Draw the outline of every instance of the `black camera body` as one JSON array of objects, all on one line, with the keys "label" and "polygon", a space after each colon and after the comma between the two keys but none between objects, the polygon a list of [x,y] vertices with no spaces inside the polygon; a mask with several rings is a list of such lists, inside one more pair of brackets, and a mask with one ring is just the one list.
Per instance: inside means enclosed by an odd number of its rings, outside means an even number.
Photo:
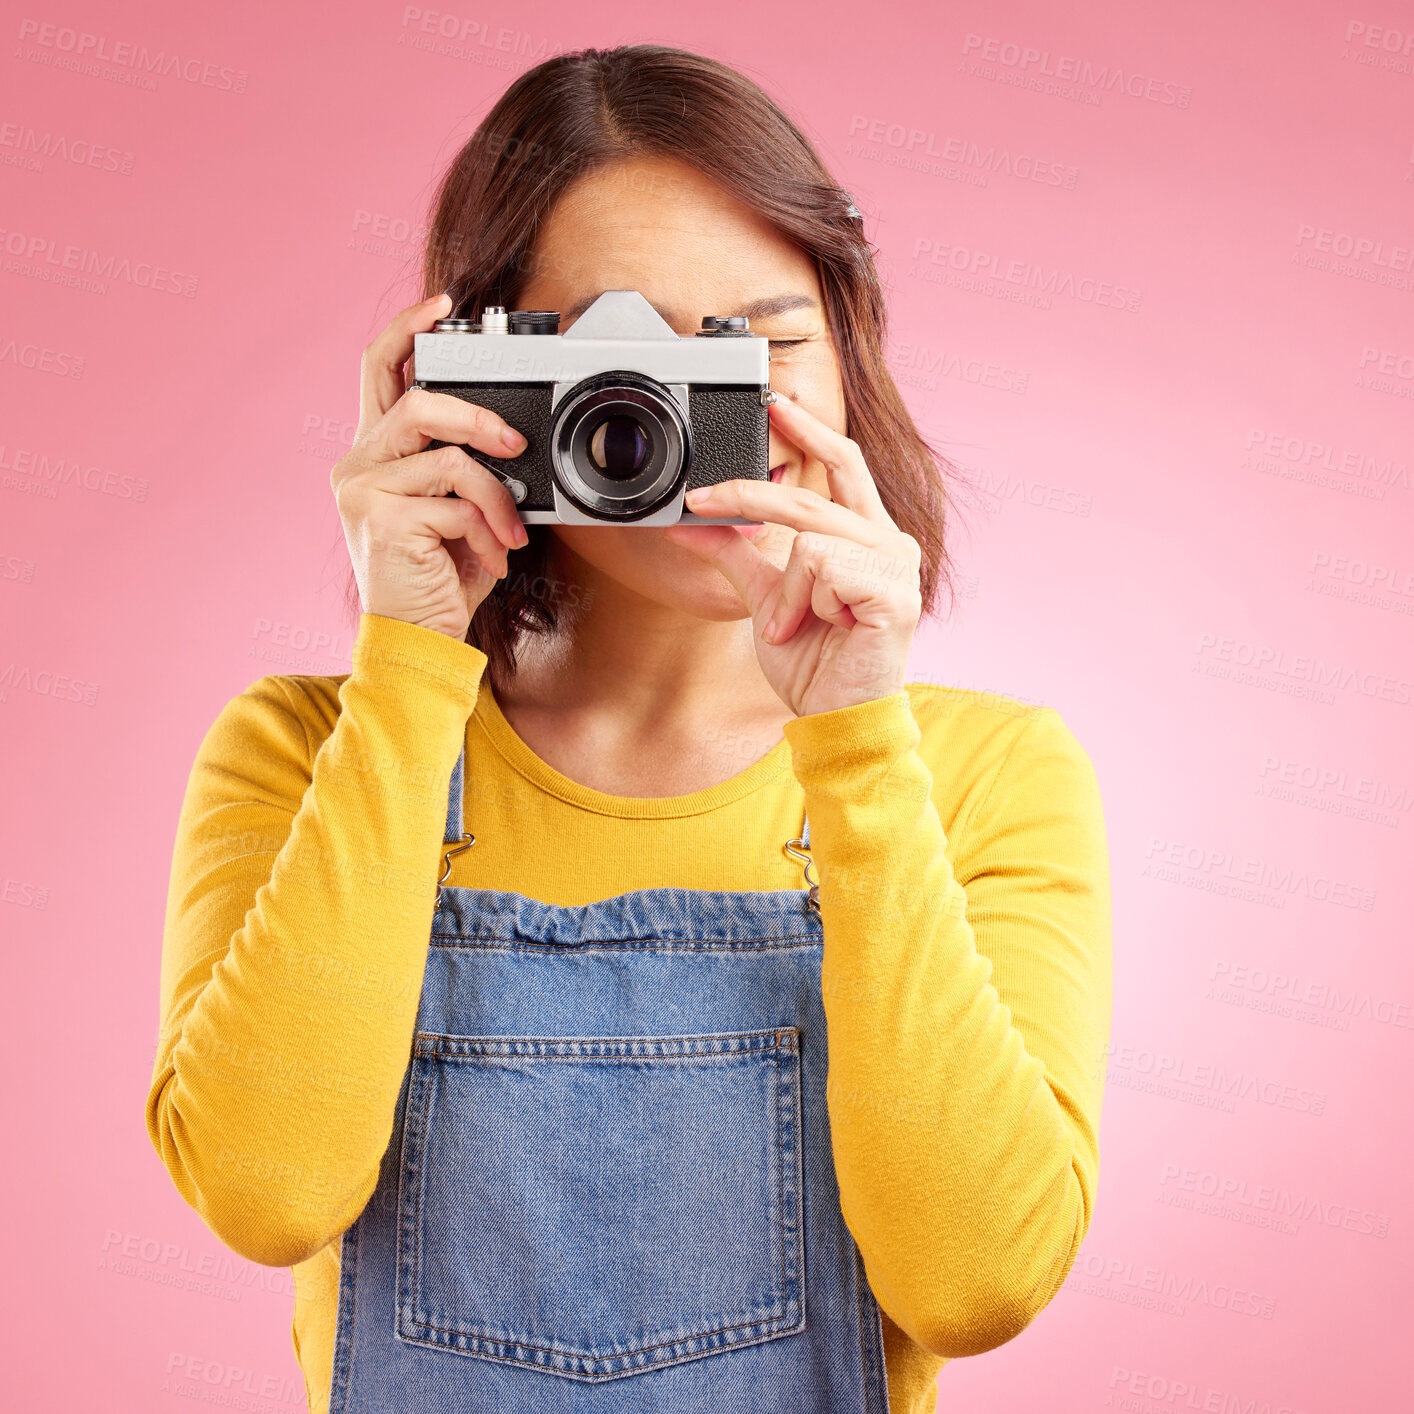
[{"label": "black camera body", "polygon": [[467,446],[467,453],[498,476],[511,492],[526,523],[665,525],[683,523],[755,524],[743,516],[698,517],[682,504],[686,490],[738,478],[769,480],[769,340],[749,332],[744,316],[707,316],[698,334],[680,338],[638,290],[603,292],[563,335],[558,333],[559,312],[484,308],[479,324],[463,319],[440,319],[431,332],[414,335],[414,386],[450,394],[492,410],[528,439],[519,456],[499,458]]}]

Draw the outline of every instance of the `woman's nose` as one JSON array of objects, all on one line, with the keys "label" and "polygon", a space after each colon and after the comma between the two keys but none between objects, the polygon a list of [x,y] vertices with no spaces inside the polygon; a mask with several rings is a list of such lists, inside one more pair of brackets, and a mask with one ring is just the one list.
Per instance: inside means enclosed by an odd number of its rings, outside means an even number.
[{"label": "woman's nose", "polygon": [[[773,421],[770,425],[768,444],[768,469],[778,465],[795,463],[799,456],[798,450],[777,432]],[[788,397],[794,397],[794,389],[783,381],[773,379],[771,386]]]}]

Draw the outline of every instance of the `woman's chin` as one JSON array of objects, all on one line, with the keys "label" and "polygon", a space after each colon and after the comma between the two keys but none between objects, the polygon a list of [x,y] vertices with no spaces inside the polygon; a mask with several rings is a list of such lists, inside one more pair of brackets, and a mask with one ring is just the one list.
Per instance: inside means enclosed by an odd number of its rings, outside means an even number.
[{"label": "woman's chin", "polygon": [[[557,536],[605,576],[644,598],[708,621],[728,622],[748,617],[748,610],[727,576],[709,559],[682,540],[665,533],[670,527],[556,527]],[[763,532],[780,531],[781,527],[761,524],[726,527],[734,531],[750,531],[756,550],[780,568],[789,557],[789,545],[777,545],[778,535]]]},{"label": "woman's chin", "polygon": [[722,622],[736,620],[748,616],[748,612],[739,595],[723,574],[713,566],[703,564],[699,570],[675,582],[664,598],[666,602],[673,602],[685,611],[705,620]]},{"label": "woman's chin", "polygon": [[670,578],[657,577],[657,593],[651,595],[660,603],[672,606],[695,617],[710,621],[725,622],[748,617],[748,611],[739,594],[723,573],[711,563],[692,557],[693,563],[676,568]]}]

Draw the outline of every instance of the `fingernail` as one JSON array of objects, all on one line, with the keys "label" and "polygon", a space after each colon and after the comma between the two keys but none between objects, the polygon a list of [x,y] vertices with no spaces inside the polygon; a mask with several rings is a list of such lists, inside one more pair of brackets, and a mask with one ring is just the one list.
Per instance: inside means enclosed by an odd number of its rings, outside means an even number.
[{"label": "fingernail", "polygon": [[762,637],[770,641],[774,636],[776,624],[774,618],[767,623]]},{"label": "fingernail", "polygon": [[523,525],[517,527],[516,541],[517,545],[522,547],[528,543],[528,533]]},{"label": "fingernail", "polygon": [[521,451],[527,446],[527,439],[515,429],[505,428],[502,433],[502,442],[513,451]]},{"label": "fingernail", "polygon": [[685,498],[686,502],[690,505],[695,505],[700,503],[707,498],[711,491],[711,487],[698,487],[690,490],[686,493]]},{"label": "fingernail", "polygon": [[431,299],[428,303],[435,307],[445,301],[450,304],[451,300],[450,295],[446,290]]}]

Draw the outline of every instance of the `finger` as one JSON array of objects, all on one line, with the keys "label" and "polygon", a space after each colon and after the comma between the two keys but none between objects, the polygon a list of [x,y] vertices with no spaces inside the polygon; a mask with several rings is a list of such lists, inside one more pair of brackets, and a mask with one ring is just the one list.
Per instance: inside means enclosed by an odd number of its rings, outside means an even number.
[{"label": "finger", "polygon": [[499,578],[508,572],[508,549],[489,524],[479,506],[465,499],[434,497],[402,498],[400,507],[390,509],[383,523],[387,527],[390,539],[415,544],[419,536],[451,542],[463,541],[491,575]]},{"label": "finger", "polygon": [[691,511],[698,516],[720,516],[736,514],[752,520],[785,525],[798,530],[834,535],[866,545],[880,544],[895,531],[891,523],[885,524],[870,520],[848,506],[830,500],[807,487],[737,477],[701,489],[700,497],[695,491],[687,493],[685,501]]},{"label": "finger", "polygon": [[801,536],[796,536],[767,612],[763,635],[767,642],[777,644],[785,641],[795,632],[809,603],[813,581],[812,568],[800,548]]},{"label": "finger", "polygon": [[886,618],[890,612],[890,594],[906,581],[908,563],[847,541],[808,533],[796,536],[769,619],[776,627],[766,636],[771,643],[783,643],[796,632],[809,613],[841,627],[851,627],[858,622]]},{"label": "finger", "polygon": [[491,587],[490,582],[506,577],[508,569],[503,572],[487,565],[484,560],[473,552],[465,540],[447,540],[445,546],[455,568],[459,583],[465,588],[470,587],[476,591],[478,601],[485,598]]},{"label": "finger", "polygon": [[894,523],[883,504],[876,484],[857,443],[827,425],[801,405],[778,392],[770,407],[771,425],[787,439],[824,466],[833,500],[872,521],[893,527]]},{"label": "finger", "polygon": [[527,444],[526,439],[494,411],[454,395],[416,387],[407,390],[386,414],[358,438],[356,449],[370,461],[391,461],[410,456],[424,449],[431,439],[470,446],[496,458],[510,458],[520,454]]},{"label": "finger", "polygon": [[[824,548],[811,533],[796,536],[780,580],[776,597],[770,609],[765,636],[768,642],[775,644],[783,643],[795,633],[810,610],[815,606],[819,571],[825,552]],[[831,606],[827,596],[821,596],[821,604],[828,611],[817,615],[832,622],[843,622],[840,615],[843,604],[838,600]]]},{"label": "finger", "polygon": [[834,581],[835,567],[833,561],[826,559],[817,566],[810,601],[810,609],[816,617],[843,628],[852,628],[857,621],[850,603],[842,594],[840,587]]},{"label": "finger", "polygon": [[477,507],[500,541],[509,549],[526,544],[528,537],[513,499],[500,478],[468,455],[460,445],[448,445],[402,458],[395,462],[375,464],[371,481],[372,488],[414,498],[433,499],[446,497],[449,492]]},{"label": "finger", "polygon": [[430,331],[435,320],[445,316],[451,309],[451,297],[445,293],[402,310],[364,350],[361,367],[359,429],[368,428],[391,408],[404,393],[403,366],[413,354],[415,333]]}]

